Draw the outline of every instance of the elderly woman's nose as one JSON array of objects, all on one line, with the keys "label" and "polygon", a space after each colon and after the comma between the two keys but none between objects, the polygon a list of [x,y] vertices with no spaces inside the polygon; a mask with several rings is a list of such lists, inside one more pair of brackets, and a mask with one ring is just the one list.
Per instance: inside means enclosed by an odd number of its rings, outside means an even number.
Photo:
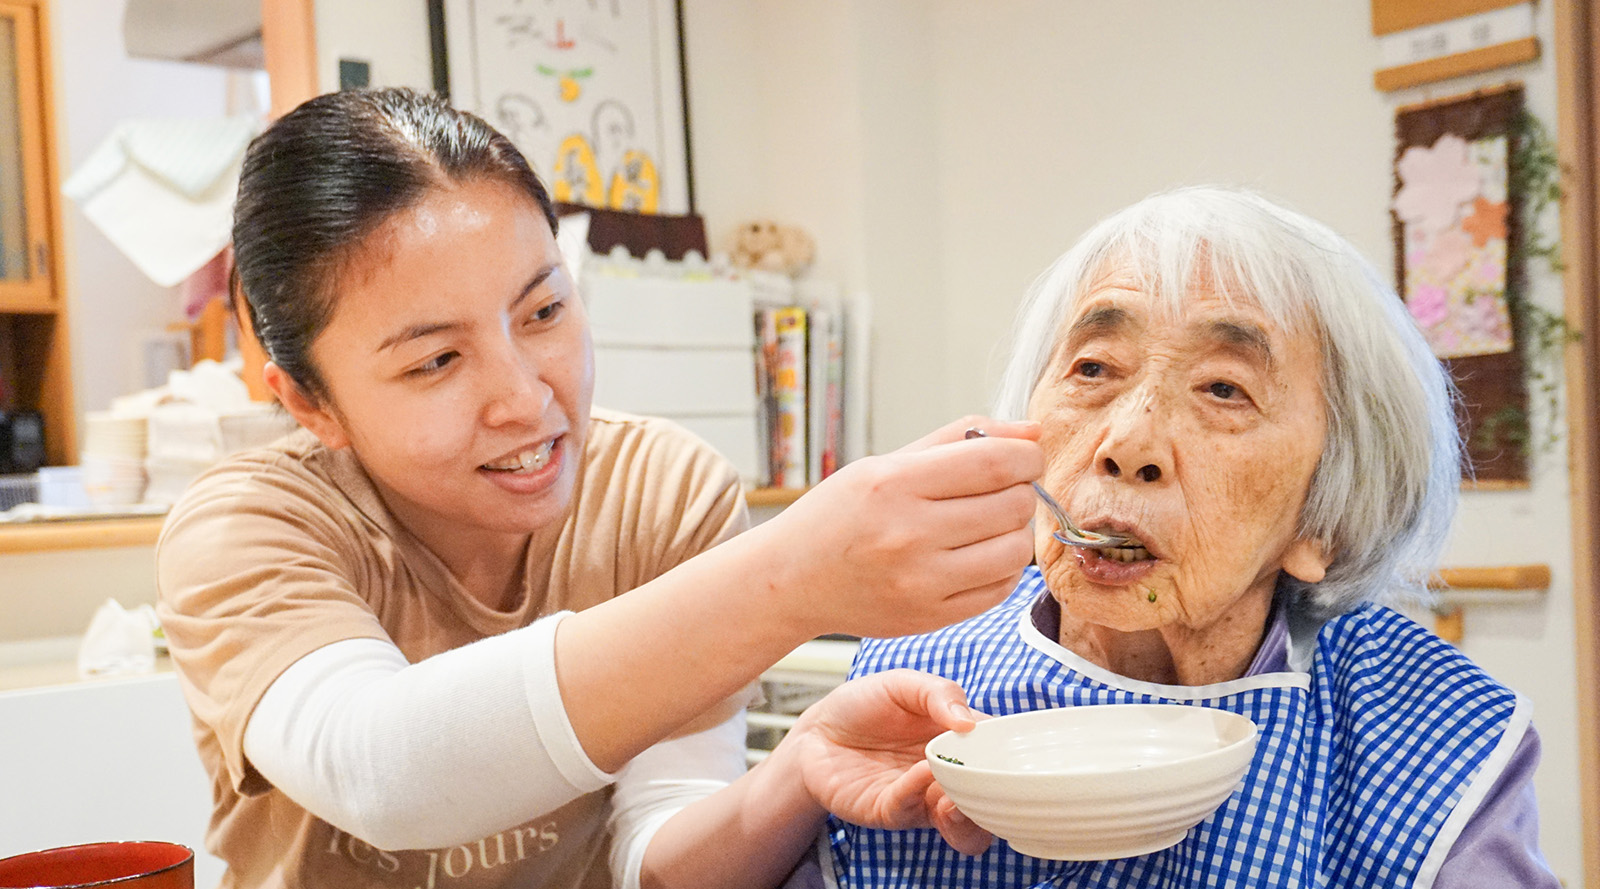
[{"label": "elderly woman's nose", "polygon": [[[1159,481],[1163,474],[1161,468],[1153,463],[1147,463],[1136,470],[1133,475],[1140,481],[1149,482]],[[1112,458],[1108,457],[1104,459],[1103,466],[1105,472],[1113,477],[1120,477],[1123,472],[1122,467]]]},{"label": "elderly woman's nose", "polygon": [[1155,483],[1171,475],[1171,455],[1166,425],[1157,399],[1150,393],[1141,393],[1121,403],[1110,417],[1110,422],[1096,454],[1096,469],[1107,476],[1145,483]]}]

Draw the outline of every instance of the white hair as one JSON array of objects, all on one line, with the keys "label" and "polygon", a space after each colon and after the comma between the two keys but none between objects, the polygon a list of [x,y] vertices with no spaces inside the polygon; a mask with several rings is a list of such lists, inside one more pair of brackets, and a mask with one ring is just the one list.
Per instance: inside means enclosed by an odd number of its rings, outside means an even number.
[{"label": "white hair", "polygon": [[1328,417],[1327,435],[1300,520],[1300,534],[1322,543],[1333,557],[1325,578],[1314,585],[1282,576],[1300,594],[1297,605],[1326,613],[1344,612],[1367,602],[1394,604],[1427,599],[1426,580],[1436,565],[1455,510],[1461,473],[1461,444],[1454,418],[1455,389],[1396,294],[1350,243],[1325,226],[1249,192],[1215,187],[1192,187],[1154,195],[1099,222],[1035,282],[1018,314],[1012,350],[994,407],[997,418],[1021,419],[1074,307],[1105,272],[1129,273],[1159,303],[1176,312],[1198,281],[1232,298],[1255,304],[1284,330],[1315,335],[1324,355],[1322,382]]}]

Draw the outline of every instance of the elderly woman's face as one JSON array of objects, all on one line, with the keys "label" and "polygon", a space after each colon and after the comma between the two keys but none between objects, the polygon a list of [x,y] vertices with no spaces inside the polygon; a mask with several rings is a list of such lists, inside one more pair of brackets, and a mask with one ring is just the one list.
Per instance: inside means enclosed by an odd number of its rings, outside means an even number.
[{"label": "elderly woman's face", "polygon": [[1211,292],[1191,292],[1176,318],[1125,278],[1111,277],[1086,296],[1060,331],[1049,368],[1031,396],[1029,416],[1043,424],[1042,443],[1048,460],[1044,483],[1082,527],[1131,535],[1142,545],[1108,552],[1065,547],[1050,536],[1053,526],[1042,513],[1036,526],[1038,558],[1050,588],[1073,618],[1127,632],[1165,626],[1207,627],[1247,596],[1270,597],[1280,568],[1306,581],[1320,580],[1328,562],[1317,544],[1297,538],[1299,518],[1324,442],[1326,425],[1318,346],[1312,335],[1286,333],[1246,299],[1227,300]]}]

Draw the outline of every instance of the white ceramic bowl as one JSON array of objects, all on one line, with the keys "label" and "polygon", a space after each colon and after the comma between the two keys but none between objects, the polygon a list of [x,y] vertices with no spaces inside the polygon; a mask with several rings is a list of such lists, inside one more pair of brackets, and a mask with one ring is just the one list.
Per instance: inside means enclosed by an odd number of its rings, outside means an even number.
[{"label": "white ceramic bowl", "polygon": [[928,743],[925,753],[937,780],[962,813],[1027,856],[1060,860],[1104,860],[1146,854],[1175,845],[1231,795],[1250,766],[1257,739],[1257,726],[1244,716],[1208,708],[1170,704],[1129,704],[1084,706],[1036,711],[984,720],[969,733],[945,732]]}]

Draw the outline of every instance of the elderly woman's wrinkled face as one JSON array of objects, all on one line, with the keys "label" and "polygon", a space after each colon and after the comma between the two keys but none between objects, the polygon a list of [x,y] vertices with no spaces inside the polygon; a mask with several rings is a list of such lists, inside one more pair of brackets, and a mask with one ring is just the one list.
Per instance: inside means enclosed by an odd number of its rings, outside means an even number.
[{"label": "elderly woman's wrinkled face", "polygon": [[1109,277],[1082,300],[1060,331],[1050,365],[1030,398],[1029,416],[1043,424],[1042,441],[1048,463],[1043,483],[1082,527],[1132,536],[1139,545],[1112,550],[1087,550],[1063,546],[1049,535],[1054,528],[1042,512],[1037,523],[1037,554],[1048,585],[1071,617],[1124,632],[1178,625],[1199,629],[1209,626],[1247,596],[1270,597],[1280,568],[1306,581],[1319,581],[1328,562],[1319,544],[1298,538],[1299,517],[1324,443],[1326,424],[1318,344],[1311,334],[1286,332],[1248,300],[1192,291],[1176,317],[1126,278]]}]

